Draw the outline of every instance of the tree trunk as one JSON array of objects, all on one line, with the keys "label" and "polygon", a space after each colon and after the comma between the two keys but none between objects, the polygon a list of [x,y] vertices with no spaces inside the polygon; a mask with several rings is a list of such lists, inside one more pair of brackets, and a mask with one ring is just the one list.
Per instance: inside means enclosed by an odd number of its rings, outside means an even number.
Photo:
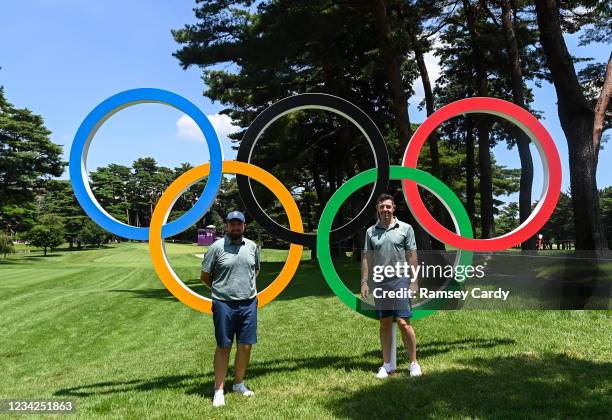
[{"label": "tree trunk", "polygon": [[598,99],[595,107],[595,111],[593,131],[593,143],[595,148],[599,149],[604,126],[605,118],[609,102],[612,95],[612,54],[611,54],[607,64],[601,93]]},{"label": "tree trunk", "polygon": [[[521,107],[526,108],[525,97],[523,88],[522,69],[517,41],[515,35],[512,10],[508,0],[501,0],[502,12],[502,24],[507,50],[510,60],[510,65],[511,85],[513,98],[513,102]],[[519,192],[519,218],[521,224],[531,215],[531,201],[533,178],[533,164],[529,146],[530,141],[527,135],[521,130],[515,128],[517,143],[521,165],[521,172]],[[535,237],[531,237],[520,245],[522,250],[531,250],[535,249]]]},{"label": "tree trunk", "polygon": [[491,158],[489,144],[490,146],[489,138],[492,123],[490,119],[485,116],[480,116],[478,123],[478,147],[479,179],[481,230],[481,238],[486,239],[494,236],[493,199],[492,179]]},{"label": "tree trunk", "polygon": [[[319,169],[319,162],[313,161],[311,167],[313,175],[313,181],[315,189],[319,203],[326,202]],[[317,258],[316,246],[311,249],[311,260],[316,262]],[[315,213],[317,220],[319,220],[321,215],[322,208],[320,204]],[[320,156],[319,151],[317,146],[314,152],[316,152],[315,156]]]},{"label": "tree trunk", "polygon": [[[491,118],[486,115],[479,115],[477,119],[479,158],[480,181],[481,233],[481,238],[491,238],[494,234],[493,203],[493,194],[492,177],[489,136],[492,124]],[[463,3],[467,26],[470,34],[470,42],[473,56],[474,68],[476,75],[476,88],[478,96],[484,97],[488,96],[486,64],[483,50],[481,47],[481,39],[477,25],[480,13],[484,5],[484,1],[480,0],[476,6],[472,6],[469,0],[463,0]]]},{"label": "tree trunk", "polygon": [[475,222],[475,188],[474,184],[475,174],[474,140],[473,131],[473,123],[471,117],[466,116],[466,138],[465,142],[466,146],[466,204],[468,215],[474,227]]},{"label": "tree trunk", "polygon": [[[411,37],[411,41],[424,90],[427,116],[429,116],[434,113],[434,102],[433,93],[427,67],[424,59],[424,55],[421,47],[416,37],[412,28],[408,28]],[[431,161],[432,173],[436,178],[441,179],[441,175],[438,146],[439,136],[437,130],[434,130],[428,138],[428,142]],[[440,200],[434,197],[434,216],[441,224],[445,224],[445,211],[443,205]],[[439,250],[445,250],[445,244],[432,237],[430,240],[432,249]]]},{"label": "tree trunk", "polygon": [[374,6],[379,45],[382,53],[391,89],[393,106],[396,123],[400,133],[399,145],[400,151],[405,149],[412,134],[408,111],[408,97],[402,83],[400,65],[395,49],[391,42],[391,30],[387,18],[387,12],[386,5],[384,0],[372,0]]},{"label": "tree trunk", "polygon": [[[379,45],[381,49],[391,88],[393,108],[397,126],[400,133],[399,149],[404,150],[407,146],[408,142],[412,134],[408,111],[408,97],[402,85],[400,66],[398,59],[398,55],[391,43],[390,36],[391,30],[387,18],[387,10],[384,0],[372,0],[375,12],[375,16]],[[427,233],[414,219],[410,213],[407,219],[412,226],[415,233],[415,237],[418,249],[428,250],[432,249],[431,238]],[[396,195],[390,191],[391,195]]]},{"label": "tree trunk", "polygon": [[[327,155],[327,163],[326,167],[327,171],[327,178],[329,185],[329,198],[333,192],[337,190],[338,186],[337,181],[338,177],[337,172],[338,171],[336,157],[338,155],[335,150],[335,145],[333,146],[328,145],[330,151]],[[333,259],[341,256],[342,251],[339,243],[330,243],[330,253]],[[338,213],[336,220],[342,223],[342,215]],[[337,139],[333,138],[327,140],[334,143]],[[338,222],[332,225],[332,229],[338,226]],[[323,206],[327,201],[320,201]]]},{"label": "tree trunk", "polygon": [[562,33],[560,18],[556,0],[536,0],[535,2],[540,38],[557,96],[559,119],[568,144],[571,194],[574,213],[574,221],[576,237],[576,250],[608,250],[601,216],[596,178],[599,148],[593,142],[594,112],[584,96]]}]

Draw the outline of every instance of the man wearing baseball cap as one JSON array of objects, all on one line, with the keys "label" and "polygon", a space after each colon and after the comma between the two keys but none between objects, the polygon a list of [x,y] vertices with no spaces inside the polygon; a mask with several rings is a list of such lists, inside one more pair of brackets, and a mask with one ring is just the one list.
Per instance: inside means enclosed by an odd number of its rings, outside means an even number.
[{"label": "man wearing baseball cap", "polygon": [[225,405],[224,394],[224,384],[228,366],[230,353],[235,335],[237,343],[237,348],[234,368],[235,372],[233,391],[249,397],[254,396],[254,392],[247,388],[243,381],[249,360],[252,345],[256,343],[257,315],[256,278],[260,269],[260,259],[259,250],[256,244],[243,236],[246,227],[244,214],[239,211],[232,211],[226,216],[225,235],[210,245],[202,264],[201,280],[212,290],[212,310],[217,345],[214,357],[215,384],[214,388],[213,407]]}]

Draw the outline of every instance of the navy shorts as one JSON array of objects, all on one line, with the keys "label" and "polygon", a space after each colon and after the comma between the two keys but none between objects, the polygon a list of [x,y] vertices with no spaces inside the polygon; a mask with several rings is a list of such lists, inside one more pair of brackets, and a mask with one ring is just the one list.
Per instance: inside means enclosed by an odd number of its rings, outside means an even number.
[{"label": "navy shorts", "polygon": [[[374,304],[377,316],[380,319],[388,317],[401,318],[412,318],[412,305],[410,297],[403,297],[401,298],[374,298]],[[390,283],[383,283],[376,286],[382,290],[380,291],[396,291],[404,289],[409,289],[410,285],[409,279],[399,279],[393,281]]]},{"label": "navy shorts", "polygon": [[243,344],[255,344],[257,341],[257,297],[248,300],[230,301],[226,301],[213,299],[212,310],[217,346],[225,348],[231,347],[235,336],[238,343]]},{"label": "navy shorts", "polygon": [[409,309],[397,309],[395,310],[377,310],[376,312],[379,319],[386,318],[386,317],[403,318],[411,318],[412,316],[412,311]]}]

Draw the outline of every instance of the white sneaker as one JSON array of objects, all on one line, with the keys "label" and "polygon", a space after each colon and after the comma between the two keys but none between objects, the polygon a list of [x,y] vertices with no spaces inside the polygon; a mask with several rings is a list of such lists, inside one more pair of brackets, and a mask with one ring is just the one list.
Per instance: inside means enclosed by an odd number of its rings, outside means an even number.
[{"label": "white sneaker", "polygon": [[248,389],[244,383],[240,383],[238,384],[234,384],[233,387],[233,391],[242,394],[242,395],[247,397],[251,397],[255,395],[255,393],[249,389]]},{"label": "white sneaker", "polygon": [[416,362],[412,362],[410,365],[410,377],[417,377],[422,375],[422,373],[420,365]]},{"label": "white sneaker", "polygon": [[219,389],[221,390],[215,390],[213,400],[213,407],[216,407],[225,406],[224,393],[223,389]]},{"label": "white sneaker", "polygon": [[380,379],[384,379],[388,377],[391,372],[388,372],[384,366],[381,366],[379,369],[377,374],[376,375],[377,378]]}]

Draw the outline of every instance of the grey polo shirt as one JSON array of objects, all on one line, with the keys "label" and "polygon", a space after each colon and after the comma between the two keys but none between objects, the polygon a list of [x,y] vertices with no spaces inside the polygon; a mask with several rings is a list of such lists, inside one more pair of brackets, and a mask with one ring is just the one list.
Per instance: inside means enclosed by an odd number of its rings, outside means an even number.
[{"label": "grey polo shirt", "polygon": [[406,262],[406,252],[412,250],[417,250],[416,245],[414,231],[410,225],[395,218],[394,222],[386,229],[379,222],[366,230],[366,234],[364,246],[364,250],[367,254],[370,267],[369,279],[372,279],[372,267],[375,265],[393,265]]},{"label": "grey polo shirt", "polygon": [[260,268],[260,258],[258,246],[252,241],[243,237],[239,243],[232,242],[227,233],[224,237],[211,244],[202,262],[202,271],[210,273],[212,280],[212,299],[232,301],[237,300],[244,300],[254,298],[257,293],[255,280],[257,272]]}]

